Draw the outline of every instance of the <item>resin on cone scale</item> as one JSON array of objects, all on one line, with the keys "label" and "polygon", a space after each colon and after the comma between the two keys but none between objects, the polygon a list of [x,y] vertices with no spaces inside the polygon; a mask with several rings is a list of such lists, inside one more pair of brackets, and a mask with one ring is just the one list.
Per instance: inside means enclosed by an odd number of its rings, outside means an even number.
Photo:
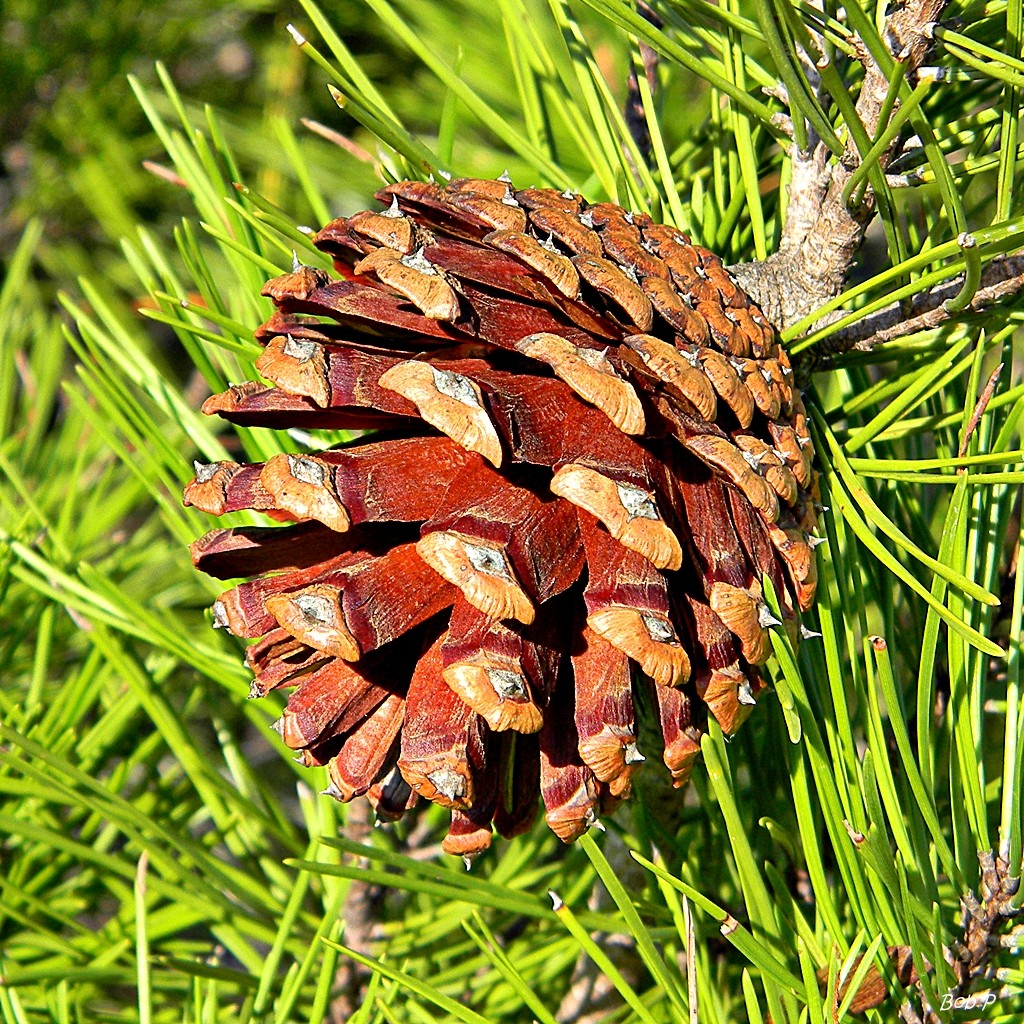
[{"label": "resin on cone scale", "polygon": [[184,501],[216,515],[250,508],[269,514],[280,526],[216,529],[193,545],[194,564],[218,578],[250,577],[215,603],[217,623],[256,642],[248,651],[255,697],[283,687],[292,691],[277,729],[306,765],[327,767],[330,794],[343,801],[365,794],[382,818],[394,820],[424,797],[452,810],[446,849],[466,857],[529,827],[542,800],[546,821],[563,841],[572,841],[627,795],[646,757],[638,742],[637,707],[651,706],[664,740],[661,755],[677,787],[688,779],[709,714],[732,733],[756,703],[775,619],[764,602],[764,581],[770,581],[791,636],[814,596],[817,489],[806,411],[773,328],[716,257],[677,230],[609,203],[589,204],[570,190],[516,189],[504,179],[396,183],[380,190],[381,209],[331,221],[314,236],[314,245],[333,261],[334,273],[301,265],[265,285],[277,312],[256,331],[261,378],[209,398],[205,411],[246,426],[373,431],[330,451],[278,456],[263,464],[198,466]]}]

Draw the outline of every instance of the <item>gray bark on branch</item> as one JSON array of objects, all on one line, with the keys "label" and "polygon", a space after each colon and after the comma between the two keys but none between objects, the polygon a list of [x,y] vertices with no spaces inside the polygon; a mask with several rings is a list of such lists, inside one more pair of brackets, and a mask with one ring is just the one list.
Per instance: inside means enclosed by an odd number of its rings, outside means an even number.
[{"label": "gray bark on branch", "polygon": [[[876,209],[876,198],[869,186],[855,202],[846,203],[842,197],[861,160],[851,132],[843,153],[836,159],[807,125],[812,142],[807,152],[791,147],[793,170],[787,217],[778,251],[763,261],[743,264],[730,268],[737,280],[759,303],[770,320],[781,330],[803,319],[842,291]],[[892,58],[902,64],[909,78],[922,64],[932,42],[928,27],[940,17],[947,0],[910,0],[887,17],[884,35]],[[881,121],[890,78],[862,45],[859,58],[864,66],[864,78],[856,104],[856,112],[869,138],[877,138],[887,125]],[[896,139],[878,159],[883,173],[900,151]]]},{"label": "gray bark on branch", "polygon": [[[962,275],[949,282],[918,294],[907,307],[901,303],[894,303],[834,333],[821,344],[825,354],[852,350],[868,351],[880,344],[937,327],[952,317],[945,304],[960,292],[965,280]],[[1024,291],[1024,254],[995,259],[984,268],[979,287],[967,308],[960,313],[981,312],[1002,300]]]}]

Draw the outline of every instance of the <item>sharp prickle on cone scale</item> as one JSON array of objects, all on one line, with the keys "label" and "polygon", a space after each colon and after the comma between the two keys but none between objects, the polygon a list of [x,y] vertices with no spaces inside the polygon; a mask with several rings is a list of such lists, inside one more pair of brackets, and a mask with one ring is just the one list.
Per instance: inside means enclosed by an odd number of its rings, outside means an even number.
[{"label": "sharp prickle on cone scale", "polygon": [[[216,622],[249,639],[254,697],[283,686],[293,690],[277,729],[304,764],[327,766],[329,794],[344,801],[365,794],[381,818],[395,820],[424,798],[452,810],[445,850],[468,858],[531,825],[541,797],[547,824],[566,842],[574,840],[631,791],[632,777],[644,764],[637,709],[653,708],[674,785],[688,779],[710,714],[729,733],[740,725],[764,685],[757,670],[770,654],[769,629],[784,626],[796,636],[795,609],[809,609],[815,589],[816,477],[805,409],[792,386],[789,363],[766,320],[713,255],[674,229],[607,203],[590,205],[570,190],[516,189],[504,178],[390,184],[377,194],[384,207],[333,221],[313,238],[336,272],[298,265],[263,288],[278,309],[255,333],[265,350],[255,366],[262,378],[208,399],[206,411],[247,427],[388,430],[327,451],[275,456],[263,465],[198,464],[184,502],[214,515],[246,509],[265,512],[281,525],[217,529],[192,546],[196,566],[220,578],[251,577],[217,601]],[[778,622],[763,600],[768,579],[786,622]]]}]

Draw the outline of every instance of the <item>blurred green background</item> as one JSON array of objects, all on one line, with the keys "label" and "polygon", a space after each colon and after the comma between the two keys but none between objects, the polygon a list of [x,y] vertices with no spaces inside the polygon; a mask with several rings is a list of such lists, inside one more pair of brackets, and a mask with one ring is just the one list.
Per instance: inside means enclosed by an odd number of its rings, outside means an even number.
[{"label": "blurred green background", "polygon": [[[162,3],[94,2],[42,4],[27,0],[10,0],[3,5],[0,53],[0,80],[4,83],[0,106],[0,250],[8,255],[31,217],[41,218],[45,237],[38,253],[41,266],[54,283],[65,284],[79,274],[108,275],[125,287],[135,287],[118,251],[117,240],[133,234],[139,222],[168,238],[172,223],[191,208],[188,198],[143,168],[144,159],[165,160],[164,151],[128,85],[129,73],[150,87],[156,84],[155,62],[161,61],[191,104],[214,104],[246,170],[258,173],[260,184],[273,194],[281,165],[269,128],[269,118],[280,114],[297,125],[300,116],[324,119],[336,126],[345,122],[318,80],[323,77],[295,47],[284,26],[301,12],[273,3],[174,0]],[[401,74],[401,59],[380,49],[358,5],[342,3],[331,13],[338,27],[373,66]],[[116,169],[118,188],[109,188],[111,168]]]}]

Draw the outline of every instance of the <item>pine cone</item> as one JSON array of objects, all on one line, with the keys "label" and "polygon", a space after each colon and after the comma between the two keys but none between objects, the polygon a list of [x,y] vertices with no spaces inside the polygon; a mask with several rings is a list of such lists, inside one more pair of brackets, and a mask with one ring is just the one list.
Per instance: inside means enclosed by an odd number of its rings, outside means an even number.
[{"label": "pine cone", "polygon": [[261,465],[199,465],[184,501],[214,514],[254,508],[294,525],[215,530],[192,545],[195,565],[218,578],[256,577],[224,593],[214,606],[216,622],[242,638],[260,638],[248,651],[255,696],[294,687],[277,729],[307,765],[327,765],[331,795],[346,801],[364,793],[384,818],[398,818],[422,796],[452,810],[446,850],[470,856],[489,846],[493,826],[505,837],[529,828],[541,793],[549,826],[568,843],[628,793],[638,762],[635,702],[646,701],[660,721],[666,764],[680,787],[690,775],[708,710],[730,734],[748,713],[763,685],[757,669],[770,655],[761,580],[770,579],[790,627],[813,600],[816,481],[805,410],[771,326],[716,258],[675,230],[609,203],[590,205],[570,191],[514,190],[508,181],[461,179],[447,185],[402,181],[377,193],[386,209],[332,221],[313,240],[333,260],[341,279],[301,265],[263,288],[278,310],[255,334],[265,347],[256,368],[272,385],[248,382],[207,400],[204,410],[246,426],[382,430],[315,455],[280,455]]}]

